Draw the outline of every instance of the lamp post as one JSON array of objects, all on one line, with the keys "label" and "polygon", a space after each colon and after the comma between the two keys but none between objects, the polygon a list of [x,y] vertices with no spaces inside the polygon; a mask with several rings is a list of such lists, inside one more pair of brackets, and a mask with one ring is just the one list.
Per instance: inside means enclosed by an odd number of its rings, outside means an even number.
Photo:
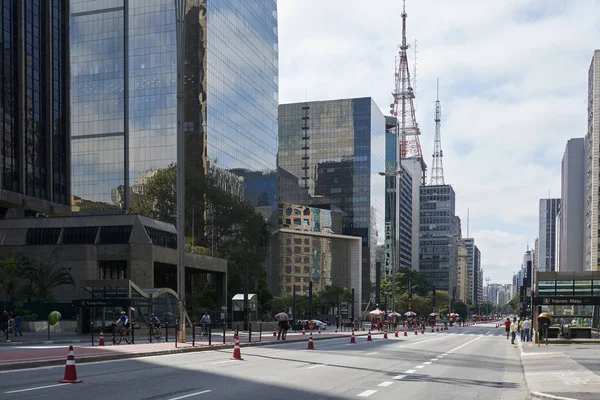
[{"label": "lamp post", "polygon": [[183,130],[184,116],[183,104],[184,94],[184,72],[185,50],[185,17],[187,0],[174,0],[176,23],[177,82],[177,122],[176,143],[177,147],[176,154],[177,161],[176,176],[176,190],[177,212],[176,228],[177,230],[177,291],[179,299],[179,323],[177,340],[184,342],[186,337],[185,330],[185,273],[184,254],[185,238],[184,191],[184,134]]}]

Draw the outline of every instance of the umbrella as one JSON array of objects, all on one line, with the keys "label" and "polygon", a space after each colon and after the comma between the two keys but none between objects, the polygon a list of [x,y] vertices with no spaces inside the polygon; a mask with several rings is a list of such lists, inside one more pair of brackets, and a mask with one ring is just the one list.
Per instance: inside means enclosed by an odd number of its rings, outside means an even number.
[{"label": "umbrella", "polygon": [[384,313],[383,311],[382,311],[378,308],[374,310],[369,313],[371,315],[379,316],[380,315]]},{"label": "umbrella", "polygon": [[456,317],[454,316],[459,316],[459,314],[455,313],[451,313],[450,316]]},{"label": "umbrella", "polygon": [[434,312],[433,312],[429,314],[430,318],[432,316],[438,316],[438,314]]},{"label": "umbrella", "polygon": [[406,316],[416,316],[417,314],[412,311],[409,311],[403,314]]},{"label": "umbrella", "polygon": [[401,317],[402,315],[394,311],[389,314],[388,313],[388,317],[393,318]]}]

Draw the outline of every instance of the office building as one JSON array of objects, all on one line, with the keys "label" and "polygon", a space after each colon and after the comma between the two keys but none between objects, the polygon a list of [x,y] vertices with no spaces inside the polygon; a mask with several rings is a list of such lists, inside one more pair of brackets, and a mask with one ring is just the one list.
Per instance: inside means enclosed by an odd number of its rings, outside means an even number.
[{"label": "office building", "polygon": [[271,240],[271,249],[267,272],[269,288],[275,296],[292,296],[295,287],[297,295],[308,295],[310,281],[313,285],[313,293],[318,294],[328,286],[335,284],[343,287],[355,289],[355,311],[359,310],[360,304],[362,271],[361,264],[361,238],[341,235],[343,212],[287,203],[279,203],[278,210],[277,228],[273,233]]},{"label": "office building", "polygon": [[457,283],[458,242],[460,238],[460,221],[455,215],[455,193],[451,185],[434,185],[432,186],[421,186],[420,191],[420,272],[429,279],[431,283],[436,289],[447,291],[451,297],[456,297]]},{"label": "office building", "polygon": [[481,269],[481,256],[479,248],[476,246],[473,238],[463,238],[462,240],[467,250],[467,254],[468,272],[470,276],[468,291],[468,300],[467,304],[471,304],[476,305],[480,304],[483,299],[483,272]]},{"label": "office building", "polygon": [[556,216],[555,233],[555,271],[560,271],[560,260],[561,254],[560,243],[562,239],[561,225],[562,213],[561,207],[560,205]]},{"label": "office building", "polygon": [[385,180],[377,174],[384,169],[385,121],[380,110],[371,98],[358,98],[337,100],[286,104],[279,105],[279,167],[293,175],[308,192],[310,205],[321,208],[338,209],[344,212],[342,234],[362,238],[362,308],[373,299],[376,279],[376,250],[379,234],[383,243]]},{"label": "office building", "polygon": [[1,30],[3,50],[0,54],[0,117],[0,137],[2,148],[2,161],[0,165],[0,219],[23,216],[30,216],[40,213],[55,215],[70,215],[70,131],[68,122],[70,109],[69,96],[69,7],[66,1],[29,0],[25,1],[4,1],[0,9]]},{"label": "office building", "polygon": [[[82,210],[104,208],[129,209],[135,201],[132,188],[136,179],[150,171],[166,167],[176,161],[177,88],[176,24],[173,0],[132,1],[120,0],[71,0],[71,19],[72,155],[73,173],[72,192]],[[184,122],[186,170],[198,175],[217,170],[232,171],[275,171],[277,152],[278,58],[277,8],[275,1],[245,2],[230,0],[187,1],[185,25]],[[246,192],[231,174],[222,174],[220,178],[230,183],[235,193]],[[195,209],[196,230],[201,231],[205,212]]]},{"label": "office building", "polygon": [[539,271],[555,271],[556,261],[556,228],[557,216],[560,205],[560,199],[540,199],[539,206],[539,249],[538,253],[539,259]]},{"label": "office building", "polygon": [[561,180],[561,208],[560,221],[560,237],[557,260],[559,266],[556,270],[563,271],[584,271],[584,219],[585,213],[584,209],[585,171],[585,142],[583,138],[575,138],[567,141],[562,161]]},{"label": "office building", "polygon": [[463,241],[458,242],[457,257],[457,276],[458,298],[466,304],[468,304],[469,297],[469,288],[471,284],[471,277],[469,273],[468,262],[468,253],[467,248]]},{"label": "office building", "polygon": [[[413,184],[412,171],[401,163],[400,168],[401,174],[398,179],[393,176],[385,176],[385,238],[384,277],[390,277],[392,272],[393,268],[413,268],[413,247],[418,251],[418,235],[413,236],[413,207],[418,207],[418,199],[415,204],[413,197]],[[385,173],[393,173],[396,168],[397,143],[396,118],[386,116],[385,155]],[[399,232],[399,239],[395,249],[394,245],[396,238],[395,229],[396,207],[397,203],[395,183],[396,179],[399,181],[400,189]],[[394,250],[399,260],[394,266]],[[417,176],[416,182],[418,187],[420,176]]]},{"label": "office building", "polygon": [[599,232],[600,188],[599,184],[600,166],[600,50],[595,50],[593,55],[588,73],[588,105],[587,112],[588,127],[584,142],[585,149],[584,161],[585,176],[584,219],[584,271],[595,271],[600,265],[600,257],[598,245]]}]

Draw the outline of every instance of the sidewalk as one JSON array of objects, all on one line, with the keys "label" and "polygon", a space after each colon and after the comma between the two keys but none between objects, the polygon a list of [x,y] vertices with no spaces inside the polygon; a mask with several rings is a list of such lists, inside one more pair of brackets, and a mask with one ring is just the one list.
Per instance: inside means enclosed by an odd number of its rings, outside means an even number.
[{"label": "sidewalk", "polygon": [[[593,344],[586,344],[576,345],[570,344],[560,345],[549,343],[548,347],[542,342],[539,347],[534,342],[523,343],[517,339],[526,381],[528,389],[533,399],[590,400],[596,400],[600,398],[600,376],[592,371],[597,370],[600,365],[600,348]],[[593,356],[590,352],[598,353]],[[586,362],[586,366],[581,364]]]},{"label": "sidewalk", "polygon": [[[194,347],[190,341],[184,344],[178,343],[176,349],[174,341],[158,343],[149,343],[129,345],[109,345],[110,340],[105,337],[106,347],[73,345],[77,363],[153,356],[222,349],[230,349],[234,347],[234,343],[229,341],[225,344],[214,340],[210,347],[207,341],[196,342]],[[68,347],[63,347],[31,349],[0,352],[0,371],[56,365],[61,365],[65,363]],[[262,341],[240,343],[241,347],[269,345],[282,342],[271,335],[267,336],[263,335]],[[338,338],[347,338],[352,334],[347,332],[313,334],[314,341]],[[304,342],[308,341],[309,334],[304,335],[298,333],[289,335],[287,340],[282,343]],[[355,336],[364,336],[368,333],[355,333]],[[383,334],[372,333],[376,337]]]}]

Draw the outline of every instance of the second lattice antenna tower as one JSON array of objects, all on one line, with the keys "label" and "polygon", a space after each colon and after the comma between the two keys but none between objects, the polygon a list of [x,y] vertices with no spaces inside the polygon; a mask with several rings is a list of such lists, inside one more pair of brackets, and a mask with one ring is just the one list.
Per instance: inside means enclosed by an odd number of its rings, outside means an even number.
[{"label": "second lattice antenna tower", "polygon": [[435,103],[435,128],[434,147],[432,165],[432,170],[430,178],[430,185],[445,185],[443,166],[443,153],[441,143],[441,133],[440,129],[441,125],[441,107],[439,97],[439,78],[437,81],[437,99]]}]

